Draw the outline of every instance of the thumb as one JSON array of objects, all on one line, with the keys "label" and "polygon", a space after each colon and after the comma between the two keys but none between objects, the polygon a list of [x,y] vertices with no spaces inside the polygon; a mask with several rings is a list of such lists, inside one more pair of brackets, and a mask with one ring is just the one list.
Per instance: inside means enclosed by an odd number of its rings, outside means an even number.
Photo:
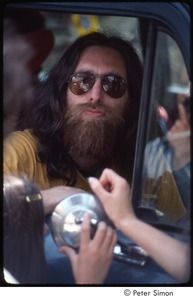
[{"label": "thumb", "polygon": [[89,177],[88,180],[90,186],[93,191],[100,199],[100,200],[105,199],[103,198],[109,194],[101,184],[99,180],[98,179],[93,177]]},{"label": "thumb", "polygon": [[70,247],[66,246],[60,246],[59,249],[60,252],[65,254],[69,257],[71,261],[75,259],[77,255],[74,249]]}]

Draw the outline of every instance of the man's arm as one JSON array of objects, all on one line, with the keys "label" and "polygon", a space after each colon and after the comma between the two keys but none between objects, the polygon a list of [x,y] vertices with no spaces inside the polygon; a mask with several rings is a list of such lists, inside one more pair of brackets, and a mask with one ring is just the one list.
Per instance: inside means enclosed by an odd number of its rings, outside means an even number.
[{"label": "man's arm", "polygon": [[76,188],[65,186],[57,186],[59,187],[54,187],[49,189],[43,190],[41,192],[43,198],[43,202],[44,210],[45,215],[48,215],[54,210],[55,206],[65,198],[73,194],[77,193],[84,192],[83,190]]}]

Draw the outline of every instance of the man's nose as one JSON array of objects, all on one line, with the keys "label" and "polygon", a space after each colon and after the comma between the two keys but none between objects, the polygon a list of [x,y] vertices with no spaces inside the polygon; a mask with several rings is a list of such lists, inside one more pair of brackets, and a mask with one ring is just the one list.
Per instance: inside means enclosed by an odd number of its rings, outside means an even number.
[{"label": "man's nose", "polygon": [[102,89],[101,80],[100,78],[96,78],[96,80],[93,86],[90,91],[89,100],[90,101],[94,103],[97,102],[101,102],[102,100]]}]

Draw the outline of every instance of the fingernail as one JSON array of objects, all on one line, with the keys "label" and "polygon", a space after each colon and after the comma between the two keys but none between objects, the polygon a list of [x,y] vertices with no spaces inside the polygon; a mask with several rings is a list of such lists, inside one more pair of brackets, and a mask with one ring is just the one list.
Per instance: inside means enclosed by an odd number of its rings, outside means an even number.
[{"label": "fingernail", "polygon": [[88,177],[88,180],[96,180],[96,178],[94,177]]}]

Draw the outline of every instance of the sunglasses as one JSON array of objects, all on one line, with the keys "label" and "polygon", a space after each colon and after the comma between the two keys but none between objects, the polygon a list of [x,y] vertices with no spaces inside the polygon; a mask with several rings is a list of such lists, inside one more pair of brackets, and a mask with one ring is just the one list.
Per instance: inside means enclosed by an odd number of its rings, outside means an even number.
[{"label": "sunglasses", "polygon": [[119,98],[123,96],[125,94],[127,86],[126,85],[126,80],[120,76],[112,74],[103,75],[84,72],[77,72],[70,77],[69,83],[69,87],[72,93],[76,95],[82,95],[90,90],[94,86],[96,79],[97,78],[101,78],[101,84],[103,91],[113,98]]}]

